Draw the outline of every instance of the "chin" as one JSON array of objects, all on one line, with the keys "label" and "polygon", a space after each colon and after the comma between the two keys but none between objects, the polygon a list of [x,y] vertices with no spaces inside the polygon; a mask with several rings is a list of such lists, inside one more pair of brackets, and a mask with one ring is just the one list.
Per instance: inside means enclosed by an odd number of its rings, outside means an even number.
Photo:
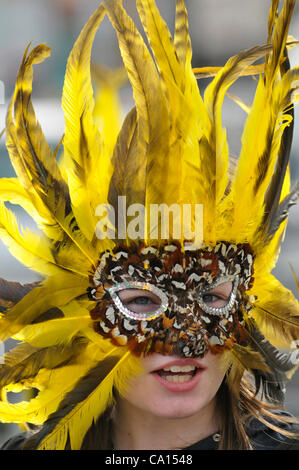
[{"label": "chin", "polygon": [[195,403],[191,400],[181,398],[179,399],[169,399],[167,403],[160,402],[160,406],[158,405],[149,407],[149,412],[150,412],[157,417],[165,419],[182,419],[189,418],[198,414],[201,413],[203,409],[210,405],[207,403]]},{"label": "chin", "polygon": [[[177,419],[188,418],[202,412],[202,410],[214,405],[214,395],[206,384],[199,384],[190,391],[180,392],[169,391],[165,388],[150,374],[140,383],[136,383],[131,392],[127,398],[132,405],[149,414],[158,418],[169,419]],[[144,392],[146,389],[146,395]]]},{"label": "chin", "polygon": [[172,419],[177,418],[187,418],[202,412],[207,407],[214,403],[214,390],[209,390],[208,384],[200,383],[190,391],[180,392],[175,392],[162,388],[156,387],[156,392],[150,401],[148,401],[148,405],[156,416]]}]

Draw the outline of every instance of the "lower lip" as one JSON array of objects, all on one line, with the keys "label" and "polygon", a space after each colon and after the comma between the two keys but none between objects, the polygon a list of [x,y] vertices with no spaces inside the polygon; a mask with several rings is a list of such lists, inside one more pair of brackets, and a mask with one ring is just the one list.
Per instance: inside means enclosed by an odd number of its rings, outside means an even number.
[{"label": "lower lip", "polygon": [[199,382],[202,373],[204,369],[198,369],[196,373],[191,379],[187,381],[182,383],[180,382],[170,382],[165,379],[157,373],[153,372],[152,374],[159,384],[169,391],[174,392],[186,392],[191,390],[194,389]]}]

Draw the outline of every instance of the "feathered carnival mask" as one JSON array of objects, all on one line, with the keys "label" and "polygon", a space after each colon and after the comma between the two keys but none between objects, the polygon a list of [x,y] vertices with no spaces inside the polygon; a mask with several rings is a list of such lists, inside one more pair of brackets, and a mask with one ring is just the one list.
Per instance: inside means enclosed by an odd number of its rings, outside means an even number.
[{"label": "feathered carnival mask", "polygon": [[[114,390],[123,393],[131,378],[142,371],[139,357],[154,352],[191,357],[202,356],[208,351],[226,356],[230,370],[249,371],[265,379],[271,377],[277,387],[296,366],[294,354],[281,354],[275,348],[291,348],[291,342],[299,338],[299,303],[272,274],[286,227],[288,210],[298,197],[298,186],[290,190],[289,159],[293,125],[293,104],[298,99],[299,67],[290,69],[286,50],[296,43],[287,33],[296,1],[286,0],[279,14],[278,1],[273,0],[269,15],[267,44],[240,52],[219,69],[191,69],[192,52],[184,0],[176,0],[175,33],[172,37],[153,0],[137,0],[138,12],[151,48],[151,53],[119,0],[104,0],[87,22],[72,50],[67,65],[62,101],[65,118],[63,157],[59,162],[47,143],[35,115],[31,100],[33,67],[49,55],[50,49],[43,44],[25,52],[7,115],[6,128],[7,147],[17,178],[0,179],[0,228],[2,239],[16,258],[43,276],[43,281],[25,287],[2,280],[0,334],[3,341],[11,337],[21,342],[6,357],[0,371],[1,390],[0,419],[5,422],[45,424],[35,436],[35,447],[39,449],[80,449],[87,431],[114,402]],[[106,13],[116,31],[123,60],[133,91],[135,106],[127,115],[120,129],[112,118],[112,105],[118,82],[111,73],[101,93],[103,107],[94,105],[90,66],[91,49],[95,34]],[[240,157],[233,165],[221,119],[223,101],[229,87],[243,75],[258,75],[256,93],[244,127]],[[19,231],[14,215],[5,205],[6,201],[21,205],[36,222],[41,232]],[[31,399],[15,404],[9,403],[5,392],[35,389]],[[205,74],[214,77],[201,97],[197,82]],[[229,286],[229,296],[221,297],[222,285]],[[253,64],[263,58],[263,64]]]}]

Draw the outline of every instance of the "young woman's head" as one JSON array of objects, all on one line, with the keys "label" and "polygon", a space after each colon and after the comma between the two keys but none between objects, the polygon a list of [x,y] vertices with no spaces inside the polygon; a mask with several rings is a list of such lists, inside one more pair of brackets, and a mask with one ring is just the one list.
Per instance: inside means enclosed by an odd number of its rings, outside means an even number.
[{"label": "young woman's head", "polygon": [[[132,383],[125,397],[126,401],[132,406],[161,417],[175,418],[186,417],[206,409],[213,409],[215,396],[225,375],[225,370],[221,358],[221,354],[213,354],[209,351],[199,357],[188,358],[178,355],[174,355],[154,353],[142,356],[143,374]],[[160,298],[152,291],[145,289],[122,289],[118,295],[124,307],[135,312],[155,312],[160,306]],[[205,292],[202,296],[204,303],[211,308],[223,308],[228,304],[232,293],[233,285],[232,281],[226,281]]]},{"label": "young woman's head", "polygon": [[[147,38],[146,43],[119,0],[103,0],[84,27],[70,54],[66,70],[62,104],[65,113],[64,158],[58,161],[48,145],[36,119],[31,101],[33,67],[49,55],[50,49],[43,44],[24,54],[6,120],[7,146],[19,183],[3,181],[3,191],[8,202],[19,203],[30,212],[43,233],[40,238],[34,233],[20,233],[12,215],[3,203],[0,208],[4,239],[20,261],[41,273],[45,280],[0,318],[1,339],[16,338],[25,343],[5,363],[1,387],[10,390],[34,386],[40,393],[20,408],[1,401],[0,419],[45,425],[35,442],[37,449],[66,448],[78,449],[96,420],[104,423],[117,388],[116,410],[120,416],[130,410],[130,415],[157,421],[157,430],[167,421],[172,423],[166,430],[186,429],[186,420],[210,433],[212,427],[222,429],[222,445],[227,449],[235,442],[238,449],[248,446],[242,423],[246,413],[262,415],[254,395],[268,376],[271,401],[277,394],[277,379],[269,372],[269,364],[280,370],[292,369],[265,339],[287,348],[298,336],[299,303],[271,274],[276,262],[289,208],[298,197],[298,186],[291,192],[288,168],[292,133],[292,108],[298,88],[298,72],[289,69],[286,43],[295,1],[286,0],[280,12],[277,1],[272,0],[265,46],[256,46],[230,58],[208,85],[202,97],[191,62],[192,50],[188,29],[188,16],[184,0],[175,1],[175,34],[173,39],[153,0],[139,0],[137,7]],[[136,102],[119,129],[111,125],[111,108],[96,116],[108,96],[106,84],[95,107],[90,67],[91,47],[96,32],[106,13],[117,33],[121,52]],[[226,132],[221,121],[221,110],[226,91],[242,74],[262,72],[242,137],[242,148],[233,172]],[[122,385],[133,378],[140,362],[144,370],[123,394]],[[257,388],[243,381],[246,369],[255,374]],[[254,67],[254,62],[265,57],[265,64]],[[104,80],[114,88],[119,80]],[[99,133],[98,124],[103,118],[104,125]],[[201,437],[197,430],[190,439]],[[204,75],[216,72],[205,68]]]},{"label": "young woman's head", "polygon": [[[226,370],[222,360],[222,354],[213,354],[207,350],[202,356],[186,358],[180,355],[153,353],[142,355],[141,362],[144,372],[131,383],[125,395],[118,400],[122,410],[126,407],[128,409],[150,414],[158,418],[167,418],[171,419],[184,418],[194,415],[206,414],[214,419],[215,411],[215,397],[224,378]],[[152,291],[145,289],[132,289],[122,289],[118,295],[124,307],[135,312],[143,312],[147,313],[156,311],[160,305],[160,298]],[[232,281],[226,281],[212,288],[202,295],[203,300],[210,308],[221,308],[227,305],[232,293],[233,285]]]},{"label": "young woman's head", "polygon": [[[92,314],[97,332],[119,346],[127,346],[133,350],[133,354],[140,356],[143,373],[133,380],[125,394],[118,396],[116,408],[117,412],[116,427],[121,427],[122,421],[134,423],[134,429],[138,431],[138,422],[142,422],[141,435],[147,422],[155,423],[160,430],[169,419],[173,429],[182,426],[195,438],[207,436],[211,432],[222,430],[223,439],[228,439],[233,428],[235,434],[229,445],[235,440],[239,447],[248,445],[242,422],[249,405],[259,413],[262,408],[255,400],[255,391],[248,382],[243,395],[240,399],[241,382],[248,362],[262,368],[267,368],[257,349],[257,340],[253,338],[254,324],[248,317],[255,300],[246,295],[252,284],[252,267],[254,259],[247,244],[236,245],[220,242],[213,248],[193,250],[184,249],[177,241],[156,247],[133,244],[129,247],[122,246],[104,254],[93,278],[94,287],[90,289],[90,297],[97,302]],[[237,406],[237,400],[243,400],[245,405]],[[227,406],[232,412],[227,413]],[[252,327],[249,333],[248,324]]]}]

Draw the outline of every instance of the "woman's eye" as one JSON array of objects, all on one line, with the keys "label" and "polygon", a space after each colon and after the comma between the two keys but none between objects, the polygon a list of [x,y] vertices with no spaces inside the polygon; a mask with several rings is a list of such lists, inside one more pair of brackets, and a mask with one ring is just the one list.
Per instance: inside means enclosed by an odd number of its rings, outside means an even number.
[{"label": "woman's eye", "polygon": [[136,320],[152,320],[162,315],[167,310],[168,304],[168,299],[165,293],[155,286],[145,282],[132,281],[132,283],[126,282],[113,286],[108,290],[111,297],[118,310],[126,317]]},{"label": "woman's eye", "polygon": [[132,304],[145,305],[154,303],[149,297],[145,296],[139,296],[141,297],[137,297],[125,303],[129,304]]},{"label": "woman's eye", "polygon": [[212,287],[212,285],[209,290],[204,291],[199,297],[202,304],[209,308],[223,308],[227,306],[230,302],[231,297],[233,290],[233,283],[230,281],[227,281],[220,283],[216,286]]},{"label": "woman's eye", "polygon": [[137,313],[151,313],[157,311],[161,306],[161,300],[159,297],[152,293],[141,291],[137,289],[126,289],[119,292],[118,296],[124,306],[131,311]]},{"label": "woman's eye", "polygon": [[203,302],[208,306],[216,308],[220,308],[224,307],[228,304],[229,300],[229,298],[226,298],[213,293],[207,293],[202,296],[202,298]]},{"label": "woman's eye", "polygon": [[218,297],[214,295],[210,294],[204,294],[202,298],[203,300],[206,304],[211,303],[218,299]]}]

